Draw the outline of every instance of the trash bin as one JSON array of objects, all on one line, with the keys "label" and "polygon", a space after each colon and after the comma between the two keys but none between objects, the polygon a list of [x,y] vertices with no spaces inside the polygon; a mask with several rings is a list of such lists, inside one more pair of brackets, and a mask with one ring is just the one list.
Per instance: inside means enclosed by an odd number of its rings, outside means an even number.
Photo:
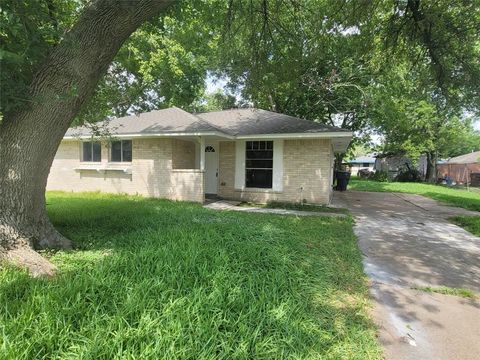
[{"label": "trash bin", "polygon": [[339,191],[345,191],[347,190],[347,186],[350,178],[350,172],[344,171],[337,171],[336,174],[337,185],[336,185],[335,189]]}]

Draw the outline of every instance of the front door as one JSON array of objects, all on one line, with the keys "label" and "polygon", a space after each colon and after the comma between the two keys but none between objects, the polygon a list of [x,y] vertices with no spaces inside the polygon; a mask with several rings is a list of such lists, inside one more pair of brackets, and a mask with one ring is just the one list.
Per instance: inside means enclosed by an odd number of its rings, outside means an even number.
[{"label": "front door", "polygon": [[218,174],[218,143],[212,143],[206,145],[204,150],[205,152],[205,194],[217,194]]}]

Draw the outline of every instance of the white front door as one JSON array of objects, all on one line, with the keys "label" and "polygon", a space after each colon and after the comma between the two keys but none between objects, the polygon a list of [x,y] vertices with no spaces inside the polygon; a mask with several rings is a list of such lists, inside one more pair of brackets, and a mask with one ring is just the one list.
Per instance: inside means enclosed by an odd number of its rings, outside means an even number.
[{"label": "white front door", "polygon": [[210,143],[205,145],[205,149],[202,150],[205,151],[205,194],[217,194],[218,174],[218,143]]}]

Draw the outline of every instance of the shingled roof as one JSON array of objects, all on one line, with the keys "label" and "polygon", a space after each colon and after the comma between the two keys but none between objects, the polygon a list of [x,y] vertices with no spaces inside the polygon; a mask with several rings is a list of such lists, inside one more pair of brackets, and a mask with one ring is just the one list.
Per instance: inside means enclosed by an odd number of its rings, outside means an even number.
[{"label": "shingled roof", "polygon": [[[112,135],[131,135],[135,134],[146,135],[177,133],[198,133],[221,132],[221,130],[208,123],[200,118],[181,109],[176,107],[175,107],[143,113],[109,120],[103,123]],[[91,135],[91,131],[90,127],[84,126],[71,128],[66,133],[66,137],[75,136],[87,136]],[[98,126],[102,126],[101,122]]]},{"label": "shingled roof", "polygon": [[480,151],[476,151],[468,154],[466,154],[451,158],[445,163],[449,164],[463,164],[476,163],[480,163]]},{"label": "shingled roof", "polygon": [[236,109],[212,112],[198,114],[198,116],[229,134],[238,136],[265,134],[313,133],[332,132],[344,132],[346,130],[327,125],[282,114],[259,109],[247,108],[249,109]]},{"label": "shingled roof", "polygon": [[[278,113],[257,109],[236,109],[206,113],[192,114],[176,107],[113,119],[99,124],[100,127],[104,126],[112,135],[143,135],[194,134],[199,135],[213,133],[230,137],[273,134],[298,134],[345,133],[345,137],[351,135],[350,131]],[[88,136],[92,134],[90,127],[84,126],[69,129],[65,137]]]}]

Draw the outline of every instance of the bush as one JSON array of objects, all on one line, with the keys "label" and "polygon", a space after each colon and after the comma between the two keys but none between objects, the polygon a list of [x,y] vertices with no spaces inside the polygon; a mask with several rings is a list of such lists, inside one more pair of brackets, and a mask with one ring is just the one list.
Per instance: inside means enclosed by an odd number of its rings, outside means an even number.
[{"label": "bush", "polygon": [[358,171],[358,175],[360,179],[368,179],[372,176],[373,172],[368,169],[361,169]]},{"label": "bush", "polygon": [[419,171],[415,169],[402,169],[397,175],[395,178],[395,181],[402,182],[419,182],[422,180],[421,175]]},{"label": "bush", "polygon": [[381,182],[387,182],[389,181],[388,174],[386,171],[376,171],[376,172],[371,174],[369,178],[371,180]]}]

